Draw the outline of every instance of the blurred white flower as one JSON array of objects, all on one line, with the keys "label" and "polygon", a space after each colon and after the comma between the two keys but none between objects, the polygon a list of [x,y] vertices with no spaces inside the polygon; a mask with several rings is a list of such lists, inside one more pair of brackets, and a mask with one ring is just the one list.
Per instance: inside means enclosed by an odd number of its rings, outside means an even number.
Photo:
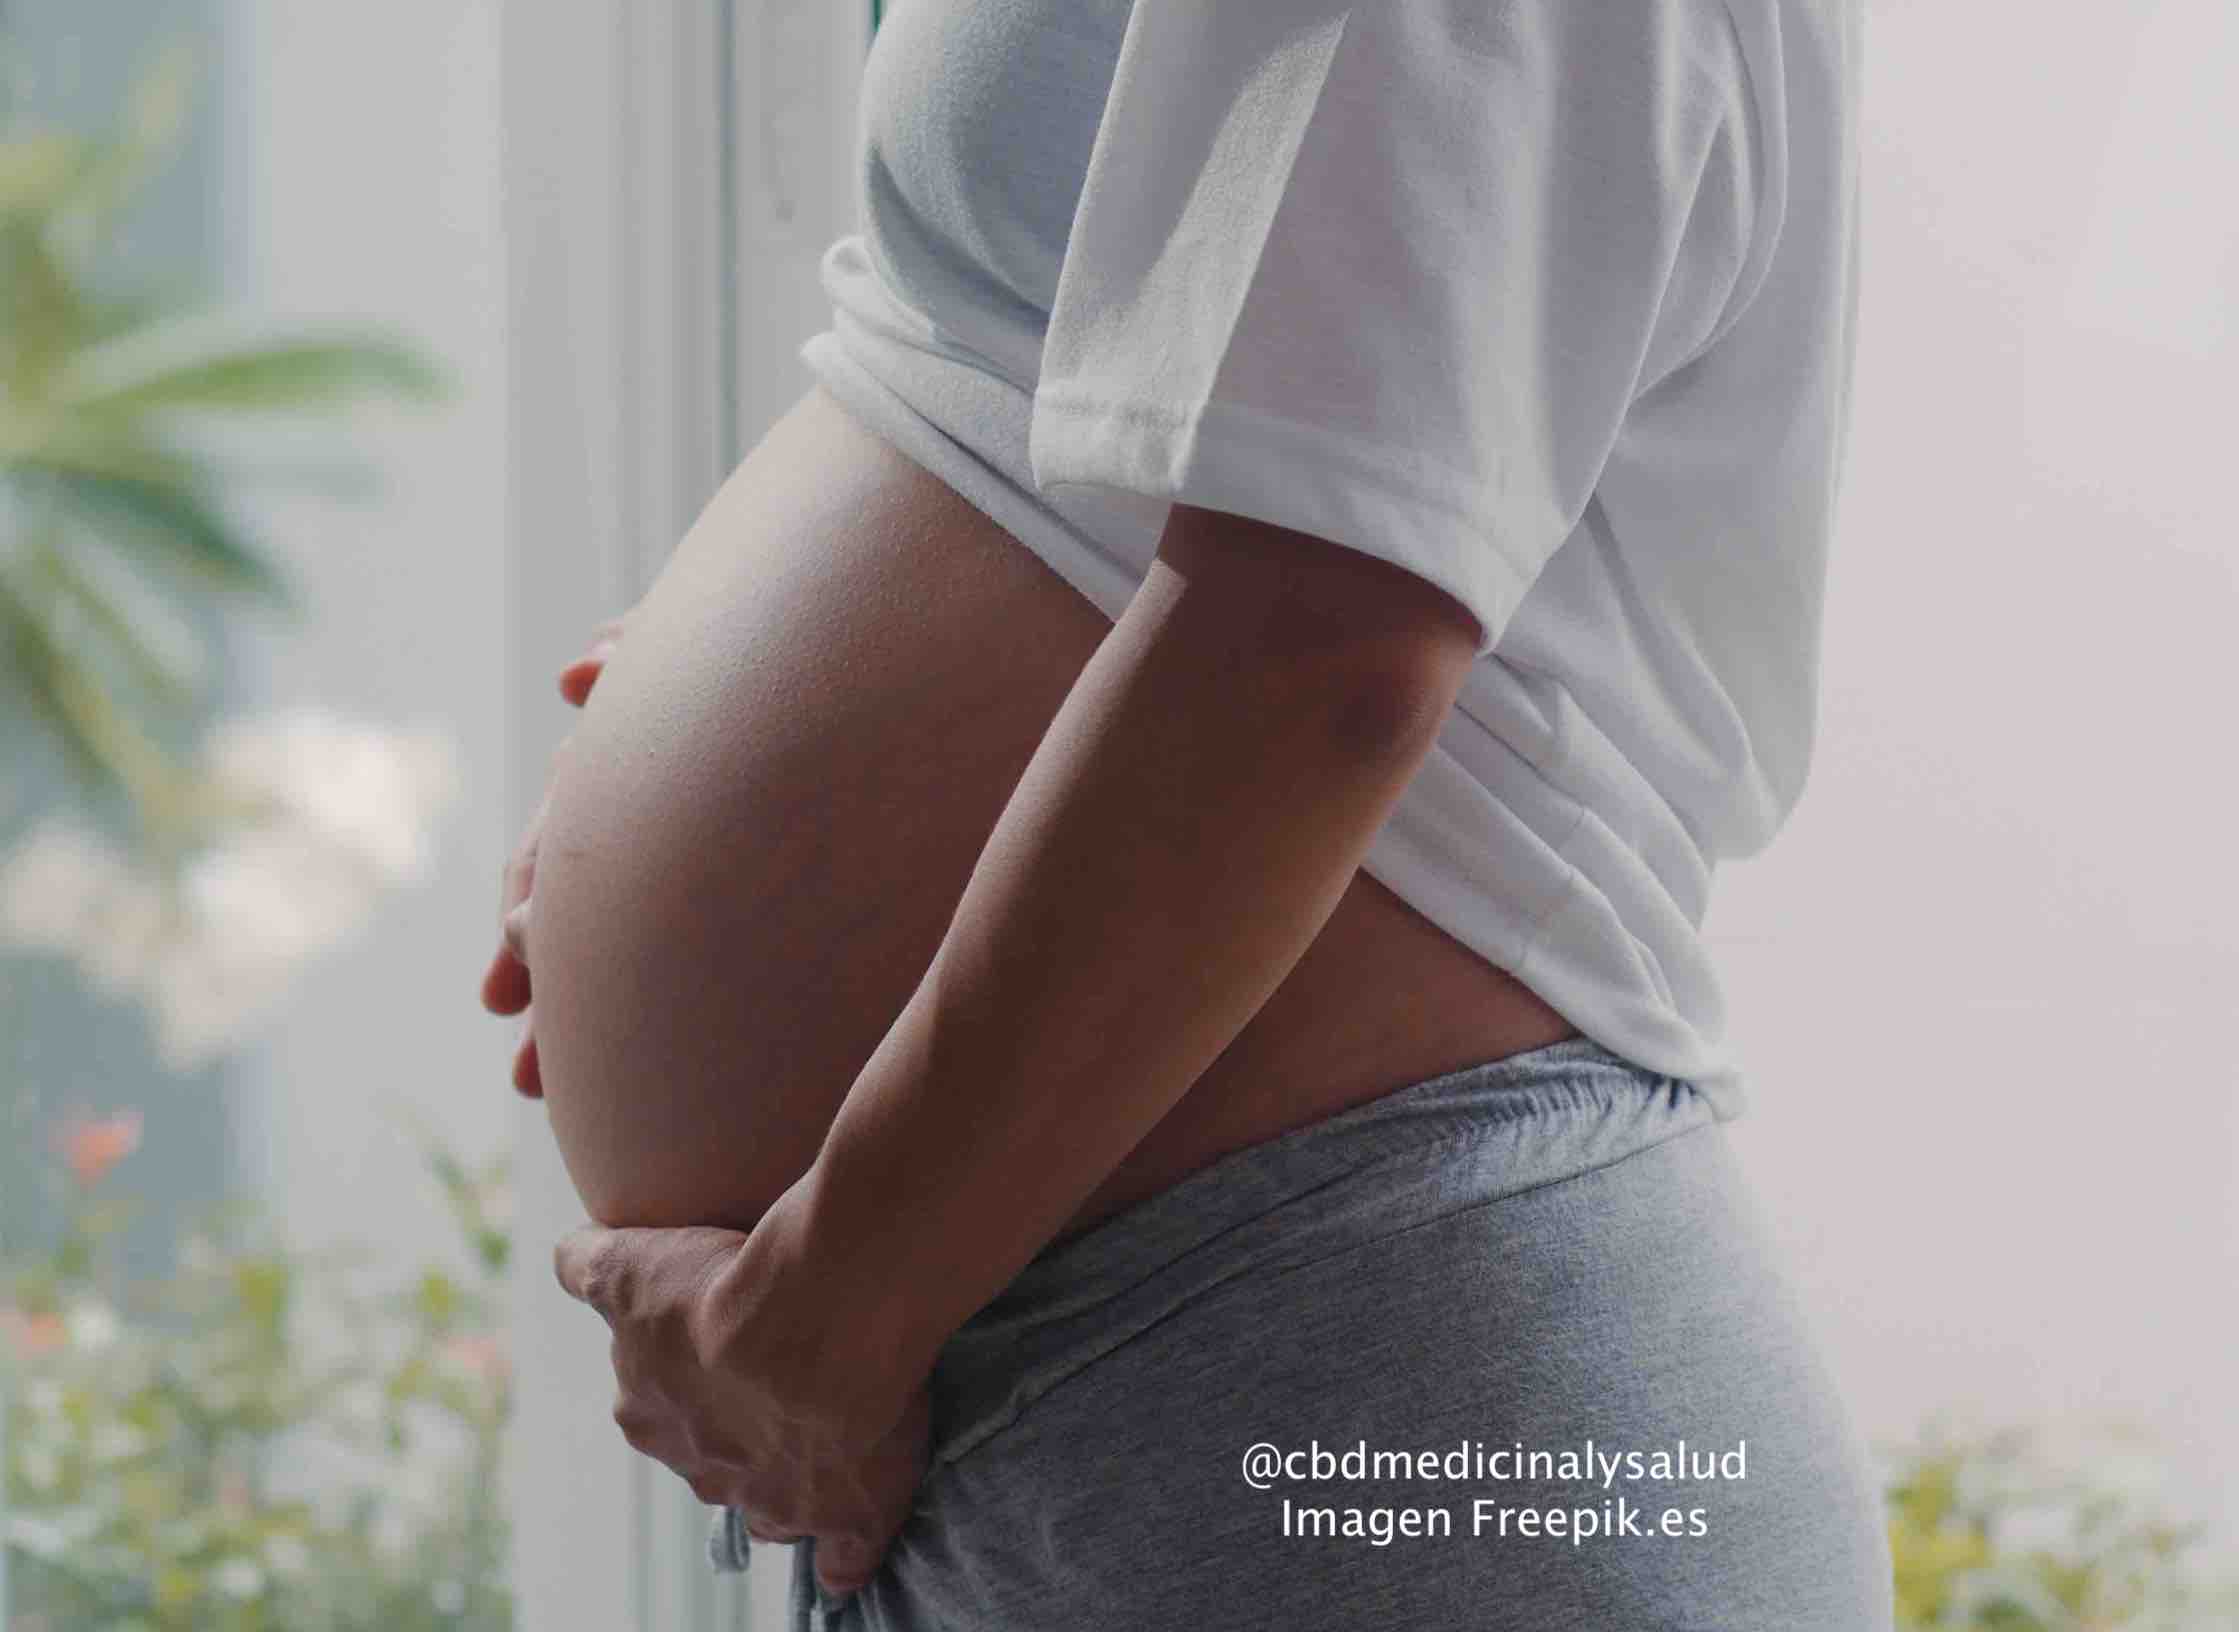
[{"label": "blurred white flower", "polygon": [[122,1333],[122,1326],[114,1310],[106,1303],[97,1299],[88,1298],[75,1301],[66,1312],[66,1325],[72,1346],[87,1353],[98,1353],[110,1347]]},{"label": "blurred white flower", "polygon": [[428,813],[447,802],[456,788],[456,768],[448,739],[425,729],[401,734],[346,721],[320,708],[293,708],[253,721],[233,721],[212,732],[208,752],[209,769],[239,787],[267,796],[287,811],[290,825],[331,851],[356,857],[387,881],[405,882],[423,877],[430,857]]},{"label": "blurred white flower", "polygon": [[1986,1458],[1962,1471],[1957,1488],[1963,1503],[1983,1510],[1990,1538],[2001,1553],[2037,1553],[2069,1565],[2084,1565],[2105,1542],[2097,1529],[2118,1511],[2125,1523],[2174,1522],[2178,1511],[2171,1470],[2147,1432],[2137,1424],[2079,1414],[2038,1424],[2002,1458]]},{"label": "blurred white flower", "polygon": [[344,1385],[334,1398],[337,1419],[356,1431],[367,1432],[378,1430],[386,1420],[386,1407],[380,1390],[370,1383],[359,1381]]},{"label": "blurred white flower", "polygon": [[57,1560],[65,1558],[100,1528],[101,1515],[81,1507],[52,1517],[35,1517],[29,1514],[9,1515],[0,1525],[0,1537],[10,1546],[38,1558]]},{"label": "blurred white flower", "polygon": [[95,987],[112,995],[136,995],[152,1014],[160,1055],[173,1069],[191,1070],[227,1050],[269,1013],[308,961],[361,927],[383,889],[425,879],[431,859],[434,820],[455,794],[459,774],[448,738],[433,730],[396,733],[314,708],[293,708],[216,727],[205,744],[205,770],[248,804],[250,814],[185,864],[174,904],[143,866],[96,836],[51,822],[34,831],[0,867],[0,942],[71,957]]},{"label": "blurred white flower", "polygon": [[1993,1542],[2001,1552],[2031,1552],[2045,1554],[2069,1563],[2079,1559],[2075,1506],[2072,1502],[2040,1496],[1992,1514],[1988,1526]]},{"label": "blurred white flower", "polygon": [[311,1554],[302,1541],[293,1535],[281,1533],[268,1536],[264,1545],[265,1562],[274,1574],[284,1576],[298,1576],[308,1569],[312,1561]]},{"label": "blurred white flower", "polygon": [[18,1472],[32,1491],[42,1492],[54,1489],[59,1485],[61,1474],[61,1462],[59,1456],[51,1447],[44,1445],[25,1446],[18,1454],[17,1463]]},{"label": "blurred white flower", "polygon": [[2033,1438],[2033,1464],[2059,1488],[2121,1498],[2125,1503],[2148,1508],[2169,1494],[2171,1470],[2147,1430],[2135,1422],[2087,1414],[2059,1419],[2040,1425]]},{"label": "blurred white flower", "polygon": [[212,1587],[219,1593],[238,1600],[254,1599],[264,1591],[266,1579],[264,1571],[251,1559],[237,1555],[226,1559],[209,1576]]},{"label": "blurred white flower", "polygon": [[88,1452],[96,1462],[107,1463],[130,1460],[145,1454],[155,1442],[144,1430],[123,1423],[103,1422],[94,1427],[88,1441]]},{"label": "blurred white flower", "polygon": [[82,934],[83,922],[107,894],[119,869],[115,856],[106,846],[79,830],[50,824],[37,830],[19,845],[0,873],[0,928],[14,945],[41,949],[74,947]]},{"label": "blurred white flower", "polygon": [[110,995],[124,995],[159,948],[162,924],[160,894],[120,851],[92,833],[50,822],[31,832],[0,871],[0,934],[19,948],[73,955],[96,988]]}]

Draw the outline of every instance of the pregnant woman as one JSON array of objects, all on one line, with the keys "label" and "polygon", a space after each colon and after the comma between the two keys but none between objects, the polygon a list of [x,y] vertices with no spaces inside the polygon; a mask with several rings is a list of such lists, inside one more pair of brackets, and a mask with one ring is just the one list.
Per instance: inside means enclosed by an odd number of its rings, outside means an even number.
[{"label": "pregnant woman", "polygon": [[817,382],[726,481],[645,597],[562,680],[584,712],[514,869],[485,1002],[532,1016],[515,1082],[540,1095],[594,1227],[561,1244],[561,1281],[610,1321],[623,1432],[723,1510],[718,1561],[743,1567],[750,1537],[795,1541],[795,1624],[885,1629],[1440,1626],[1870,1632],[1890,1625],[1888,1562],[1867,1464],[1725,1136],[1746,1098],[1700,929],[1716,861],[1761,850],[1798,799],[1811,748],[1820,599],[1847,417],[1856,267],[1857,0],[1404,0],[1199,6],[1117,0],[900,0],[879,34],[863,82],[858,225],[823,260],[835,321],[803,349]]}]

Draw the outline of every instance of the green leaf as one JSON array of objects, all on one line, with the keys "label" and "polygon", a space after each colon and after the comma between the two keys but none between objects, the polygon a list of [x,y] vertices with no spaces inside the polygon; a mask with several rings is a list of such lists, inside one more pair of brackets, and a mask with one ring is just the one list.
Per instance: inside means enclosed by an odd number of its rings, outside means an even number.
[{"label": "green leaf", "polygon": [[510,1256],[510,1238],[505,1232],[484,1225],[475,1232],[475,1244],[478,1255],[486,1270],[493,1274],[502,1274],[507,1268]]},{"label": "green leaf", "polygon": [[37,212],[50,209],[76,185],[87,165],[90,149],[86,140],[60,132],[44,131],[0,141],[0,212]]},{"label": "green leaf", "polygon": [[81,343],[87,346],[124,337],[165,320],[182,298],[179,294],[144,290],[104,295],[85,312]]},{"label": "green leaf", "polygon": [[368,503],[382,495],[387,475],[374,461],[340,454],[281,454],[217,448],[204,454],[214,487],[252,486],[269,491],[298,491],[343,503]]},{"label": "green leaf", "polygon": [[128,94],[120,147],[147,153],[172,151],[182,135],[200,65],[194,46],[182,36],[166,43],[136,80]]},{"label": "green leaf", "polygon": [[177,626],[167,631],[152,627],[148,607],[135,607],[119,585],[101,583],[99,576],[64,551],[46,548],[33,555],[31,564],[51,581],[61,601],[99,633],[109,651],[159,706],[178,709],[193,697],[201,653],[186,630]]},{"label": "green leaf", "polygon": [[82,672],[82,667],[56,642],[46,624],[43,607],[26,600],[8,574],[0,573],[0,654],[26,699],[31,714],[64,750],[70,770],[90,797],[108,790],[136,798],[144,766],[130,726],[105,693]]},{"label": "green leaf", "polygon": [[0,365],[7,383],[7,395],[0,400],[17,409],[42,402],[50,382],[82,344],[98,317],[93,295],[56,253],[34,217],[0,213]]},{"label": "green leaf", "polygon": [[250,1258],[235,1266],[234,1289],[244,1311],[259,1330],[268,1335],[278,1335],[284,1321],[292,1288],[292,1277],[288,1264],[277,1258]]},{"label": "green leaf", "polygon": [[62,463],[45,453],[25,461],[51,487],[55,501],[101,532],[106,539],[173,570],[184,569],[218,589],[254,594],[292,612],[300,603],[278,568],[240,539],[221,516],[157,456],[153,461],[130,452],[111,458],[90,442],[65,450]]},{"label": "green leaf", "polygon": [[423,1272],[416,1289],[415,1299],[420,1315],[433,1330],[443,1331],[456,1319],[463,1302],[461,1290],[453,1278],[439,1268],[429,1268]]},{"label": "green leaf", "polygon": [[[241,411],[324,408],[378,392],[423,401],[439,400],[451,392],[449,377],[410,347],[386,337],[301,338],[240,347],[204,356],[143,366],[137,373],[115,365],[114,354],[129,345],[138,350],[145,337],[136,335],[107,343],[76,358],[57,391],[62,400],[78,410],[106,416],[164,410]],[[120,377],[102,380],[104,371]]]},{"label": "green leaf", "polygon": [[431,1141],[423,1143],[424,1159],[440,1186],[452,1201],[463,1204],[472,1199],[472,1185],[463,1165],[453,1152]]},{"label": "green leaf", "polygon": [[183,36],[168,41],[138,74],[127,96],[123,119],[112,137],[90,144],[87,160],[52,207],[51,227],[71,255],[89,257],[117,225],[125,205],[151,177],[177,156],[199,71],[196,48]]},{"label": "green leaf", "polygon": [[13,477],[23,472],[74,472],[184,489],[192,486],[199,472],[195,463],[151,442],[132,423],[81,413],[58,414],[50,406],[19,398],[14,404],[0,398],[0,470]]}]

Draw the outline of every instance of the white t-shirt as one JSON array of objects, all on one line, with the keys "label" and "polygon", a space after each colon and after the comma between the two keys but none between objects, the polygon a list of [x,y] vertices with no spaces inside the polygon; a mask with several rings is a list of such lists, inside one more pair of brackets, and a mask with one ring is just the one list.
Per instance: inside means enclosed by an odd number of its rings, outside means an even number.
[{"label": "white t-shirt", "polygon": [[1847,428],[1856,289],[1860,0],[899,0],[867,60],[860,113],[858,227],[823,258],[835,319],[801,354],[842,402],[1000,523],[1115,620],[1143,581],[1173,502],[1248,515],[1327,538],[1409,569],[1455,596],[1480,622],[1479,658],[1431,753],[1367,851],[1365,869],[1456,939],[1520,978],[1586,1034],[1646,1068],[1695,1082],[1723,1118],[1742,1110],[1743,1079],[1700,930],[1716,861],[1762,850],[1800,796],[1813,740],[1823,584]]}]

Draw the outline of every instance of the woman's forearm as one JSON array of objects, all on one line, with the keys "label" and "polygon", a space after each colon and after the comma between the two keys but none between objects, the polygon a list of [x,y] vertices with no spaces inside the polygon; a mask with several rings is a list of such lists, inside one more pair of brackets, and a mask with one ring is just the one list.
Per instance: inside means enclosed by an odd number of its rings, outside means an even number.
[{"label": "woman's forearm", "polygon": [[1197,594],[1161,562],[1081,675],[1024,773],[985,849],[927,974],[850,1091],[801,1190],[803,1249],[855,1303],[864,1330],[923,1358],[1015,1275],[1227,1047],[1303,955],[1336,907],[1374,836],[1427,753],[1459,682],[1425,681],[1422,669],[1363,660],[1372,643],[1328,639],[1328,622],[1282,628],[1280,607]]}]

